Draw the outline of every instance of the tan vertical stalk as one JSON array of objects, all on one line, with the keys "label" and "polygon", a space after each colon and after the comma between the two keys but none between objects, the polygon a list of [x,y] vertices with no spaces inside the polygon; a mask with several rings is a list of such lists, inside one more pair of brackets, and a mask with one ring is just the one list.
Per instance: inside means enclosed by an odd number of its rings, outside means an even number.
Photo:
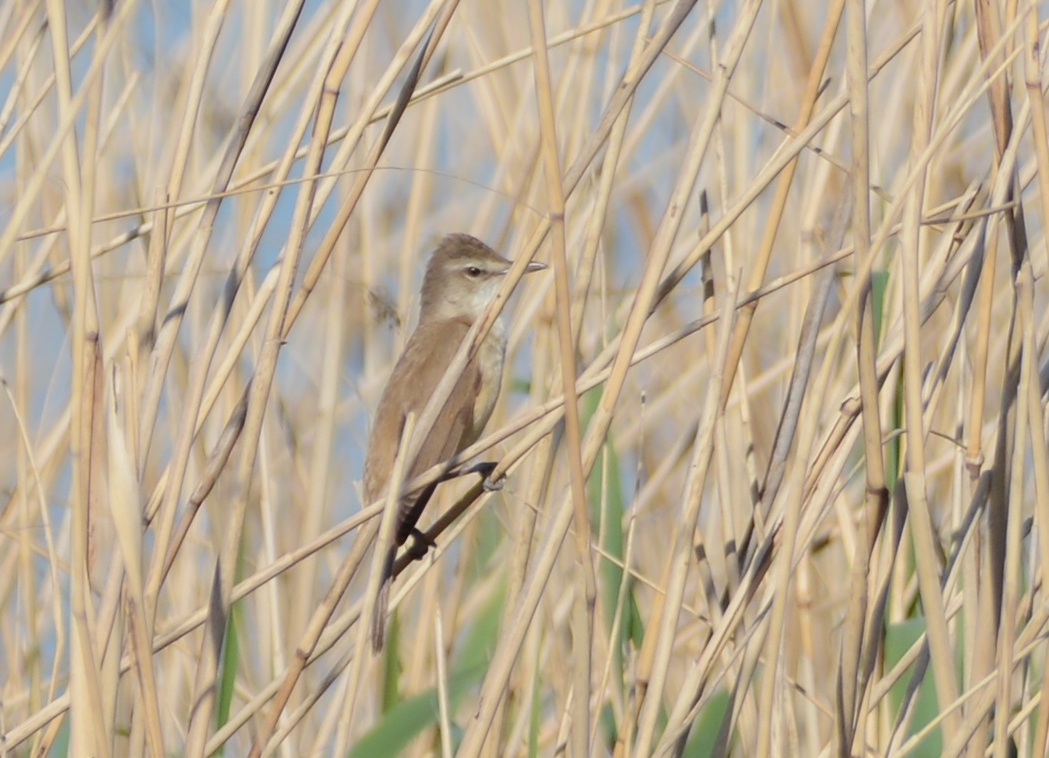
[{"label": "tan vertical stalk", "polygon": [[[859,704],[864,700],[865,674],[860,665],[866,646],[877,644],[877,640],[863,639],[867,616],[870,557],[888,495],[882,453],[882,428],[875,357],[877,353],[871,281],[868,275],[858,302],[857,357],[863,430],[866,495],[859,534],[860,542],[854,554],[851,570],[851,594],[842,642],[836,703],[838,755],[850,754],[866,745],[866,715],[860,711]],[[850,0],[847,25],[848,46],[847,69],[849,79],[852,140],[853,246],[858,269],[868,256],[871,231],[869,189],[870,181],[869,112],[868,104],[866,3],[861,0]]]},{"label": "tan vertical stalk", "polygon": [[[105,460],[98,431],[102,416],[102,374],[98,310],[94,294],[95,284],[90,264],[90,225],[92,193],[83,187],[79,151],[74,130],[68,130],[52,144],[61,147],[64,200],[69,227],[67,240],[73,273],[74,308],[71,341],[73,357],[73,379],[70,403],[73,423],[70,444],[72,462],[70,594],[71,618],[70,678],[71,708],[70,752],[105,757],[111,754],[111,724],[105,723],[100,680],[99,643],[96,634],[91,588],[91,534],[94,506],[102,485],[100,464]],[[46,10],[50,31],[60,117],[71,125],[80,104],[74,102],[65,9],[59,0],[48,0]],[[85,82],[80,94],[85,96],[89,86]],[[10,249],[9,244],[0,243],[0,249]]]},{"label": "tan vertical stalk", "polygon": [[[1036,158],[1043,231],[1049,224],[1049,133],[1044,106],[1044,90],[1041,73],[1038,6],[1032,3],[1026,12],[1024,71],[1026,88],[1031,115],[1031,125]],[[1036,493],[1034,518],[1038,528],[1040,548],[1044,551],[1049,540],[1049,450],[1046,441],[1042,416],[1039,412],[1041,401],[1038,381],[1031,376],[1027,381],[1030,394],[1028,421],[1032,439],[1034,476]],[[1032,738],[1032,754],[1045,754],[1049,748],[1049,697],[1045,697],[1045,686],[1043,682],[1036,723],[1038,728]],[[1042,559],[1040,563],[1043,588],[1049,587],[1049,561]],[[1034,326],[1025,322],[1025,355],[1037,355],[1036,345],[1027,342],[1028,330]],[[1049,259],[1049,235],[1043,234],[1043,271]],[[1043,669],[1049,661],[1049,645],[1043,658]],[[1029,297],[1033,294],[1029,287],[1024,294]],[[1036,251],[1032,248],[1032,259]]]},{"label": "tan vertical stalk", "polygon": [[[574,392],[565,394],[564,416],[566,433],[565,448],[568,460],[575,529],[575,561],[583,577],[582,586],[576,586],[573,610],[573,677],[572,746],[574,755],[589,755],[591,673],[591,652],[593,644],[593,614],[596,601],[596,581],[590,553],[591,537],[581,456],[582,446],[578,401]],[[565,244],[565,200],[561,174],[553,99],[553,87],[546,45],[546,31],[541,0],[530,0],[529,13],[543,158],[552,242],[552,257],[555,279],[559,356],[562,387],[575,387],[577,375],[571,316],[571,291]]]},{"label": "tan vertical stalk", "polygon": [[[997,335],[992,330],[993,310],[998,299],[998,255],[1002,224],[1010,234],[1010,247],[1015,247],[1015,221],[1011,212],[1006,210],[992,216],[986,225],[985,258],[980,282],[973,354],[974,376],[968,426],[967,461],[970,472],[970,490],[976,491],[981,473],[991,477],[987,508],[987,541],[978,543],[981,549],[975,557],[981,570],[978,589],[977,646],[972,655],[971,672],[972,679],[980,679],[993,672],[1004,625],[1013,622],[1002,617],[1002,607],[1008,526],[1008,481],[1014,430],[1013,424],[1023,425],[1009,405],[1016,399],[1010,386],[1016,379],[1011,362],[1007,364],[1002,391],[1010,400],[1002,400],[991,469],[985,472],[982,433],[984,411],[989,395],[988,368]],[[988,76],[987,86],[995,143],[994,161],[991,175],[994,186],[991,199],[1004,203],[1013,198],[1012,177],[1014,165],[1005,165],[1009,142],[1014,137],[1007,68],[1010,59],[1011,33],[1003,34],[999,10],[986,0],[974,2],[980,52],[987,65],[995,65],[997,70]],[[966,753],[974,757],[988,743],[991,725],[986,719],[976,730]],[[1019,336],[1016,332],[1015,310],[1011,313],[1006,361],[1018,360]]]},{"label": "tan vertical stalk", "polygon": [[[927,497],[926,462],[922,396],[922,364],[918,289],[921,261],[920,222],[925,195],[925,168],[908,194],[903,213],[903,229],[901,235],[901,268],[905,338],[904,373],[905,428],[907,433],[905,482],[909,511],[909,522],[914,543],[916,567],[938,700],[941,709],[946,709],[957,699],[958,690],[936,555],[932,518]],[[939,63],[946,7],[944,2],[929,2],[924,8],[911,160],[916,164],[928,146],[933,126]],[[945,727],[949,732],[957,729],[960,719],[955,711],[945,719]]]}]

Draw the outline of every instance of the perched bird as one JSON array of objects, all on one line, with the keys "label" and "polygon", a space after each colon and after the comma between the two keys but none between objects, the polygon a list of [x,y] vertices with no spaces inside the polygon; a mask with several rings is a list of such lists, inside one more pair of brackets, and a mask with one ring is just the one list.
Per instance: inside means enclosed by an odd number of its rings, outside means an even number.
[{"label": "perched bird", "polygon": [[[444,236],[428,262],[421,290],[421,305],[418,323],[396,365],[381,398],[370,437],[364,471],[363,492],[365,502],[370,505],[386,495],[391,471],[408,414],[413,412],[418,420],[473,323],[484,315],[511,263],[478,239],[463,233]],[[501,319],[496,321],[472,359],[468,362],[404,478],[407,482],[477,441],[491,415],[500,390],[506,347],[506,329]],[[372,632],[373,647],[378,651],[383,645],[387,597],[397,550],[413,533],[421,514],[437,483],[418,491],[403,493],[397,508],[394,541],[387,554]],[[532,272],[547,268],[543,263],[531,262],[525,271]]]}]

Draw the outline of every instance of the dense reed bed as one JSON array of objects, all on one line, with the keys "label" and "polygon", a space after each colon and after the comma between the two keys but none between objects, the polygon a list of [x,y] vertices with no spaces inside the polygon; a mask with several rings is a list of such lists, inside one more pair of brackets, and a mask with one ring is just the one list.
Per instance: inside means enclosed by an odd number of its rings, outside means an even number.
[{"label": "dense reed bed", "polygon": [[[1022,0],[644,2],[229,0],[177,3],[4,0],[0,19],[0,755],[743,755],[750,756],[1047,754],[1049,466],[1047,3]],[[377,569],[369,545],[382,507],[359,502],[363,451],[377,398],[412,325],[423,262],[443,233],[474,233],[508,257],[548,263],[497,304],[510,326],[508,370],[493,421],[466,458],[497,461],[504,488],[488,493],[472,477],[442,486],[424,521],[438,548],[400,569],[386,649],[376,656],[366,640]]]}]

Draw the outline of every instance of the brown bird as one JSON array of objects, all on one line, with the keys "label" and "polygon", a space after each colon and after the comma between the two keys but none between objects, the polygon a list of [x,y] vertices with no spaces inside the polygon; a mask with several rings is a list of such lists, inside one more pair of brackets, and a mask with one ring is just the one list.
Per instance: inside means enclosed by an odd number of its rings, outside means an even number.
[{"label": "brown bird", "polygon": [[[500,288],[500,281],[512,264],[481,241],[464,233],[444,236],[428,262],[421,290],[421,307],[418,323],[396,365],[381,398],[370,437],[364,472],[363,491],[365,502],[370,505],[386,495],[391,471],[408,414],[420,416],[475,320],[481,318]],[[407,482],[477,441],[491,415],[500,390],[506,347],[506,329],[501,319],[496,321],[473,358],[469,361],[404,477]],[[436,482],[422,490],[402,494],[396,515],[394,543],[387,553],[372,635],[373,646],[378,651],[383,645],[387,597],[397,550],[412,534],[422,540],[415,527],[436,486]],[[547,268],[543,263],[531,262],[526,269],[527,273]]]}]

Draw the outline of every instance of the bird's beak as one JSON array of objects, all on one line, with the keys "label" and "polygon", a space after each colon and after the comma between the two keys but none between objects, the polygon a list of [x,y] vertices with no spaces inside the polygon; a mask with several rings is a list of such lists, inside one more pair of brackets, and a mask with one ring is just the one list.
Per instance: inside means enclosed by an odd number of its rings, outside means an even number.
[{"label": "bird's beak", "polygon": [[544,270],[548,268],[546,264],[536,261],[531,261],[527,266],[524,273],[530,273],[539,271]]}]

